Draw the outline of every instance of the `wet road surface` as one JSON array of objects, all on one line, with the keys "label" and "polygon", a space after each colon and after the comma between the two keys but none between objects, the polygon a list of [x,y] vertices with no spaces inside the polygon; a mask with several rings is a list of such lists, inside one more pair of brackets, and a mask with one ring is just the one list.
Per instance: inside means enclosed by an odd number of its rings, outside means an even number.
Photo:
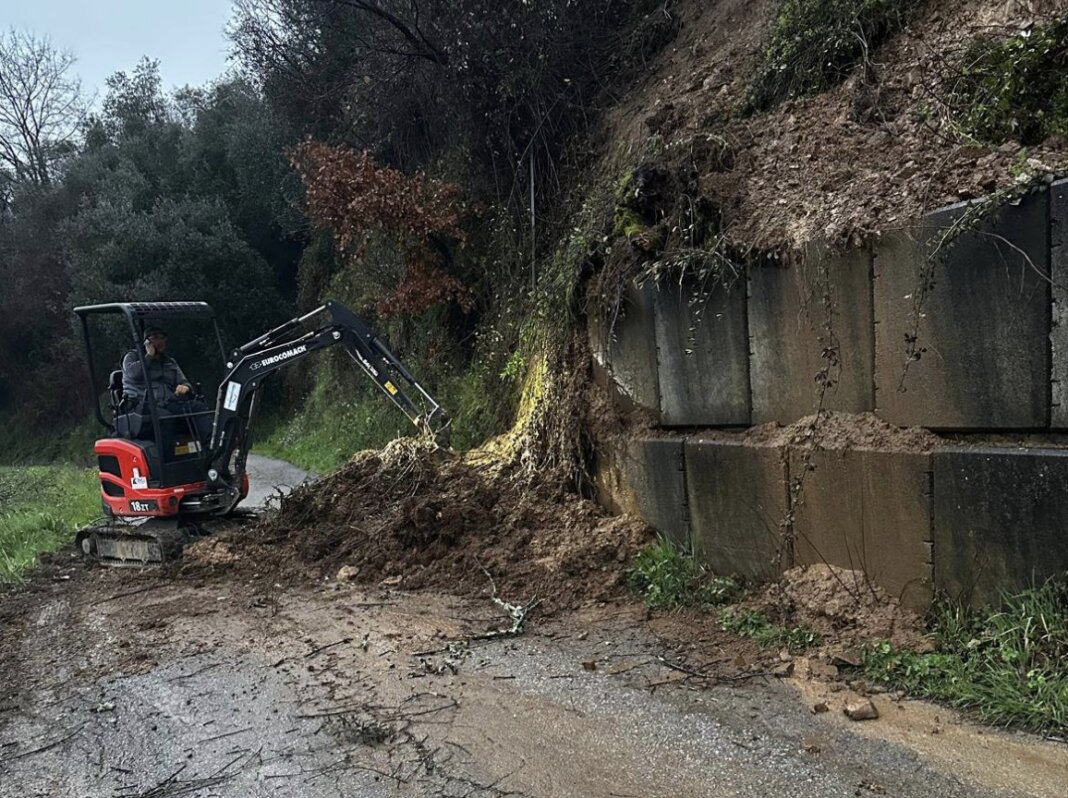
[{"label": "wet road surface", "polygon": [[839,712],[811,713],[820,686],[768,678],[710,687],[669,666],[673,656],[649,631],[641,607],[597,607],[556,619],[533,618],[526,633],[513,639],[470,640],[504,622],[487,601],[334,583],[284,587],[257,580],[72,566],[25,590],[0,597],[0,796],[153,796],[470,796],[579,796],[591,798],[662,796],[817,798],[864,796],[991,798],[1062,796],[1068,753],[1064,746],[963,725],[944,709],[879,698],[883,719],[860,725],[844,719]]}]

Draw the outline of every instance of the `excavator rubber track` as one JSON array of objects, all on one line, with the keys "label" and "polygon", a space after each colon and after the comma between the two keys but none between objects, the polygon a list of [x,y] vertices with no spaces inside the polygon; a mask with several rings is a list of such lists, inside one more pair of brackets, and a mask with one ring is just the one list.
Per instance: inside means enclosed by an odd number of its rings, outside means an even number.
[{"label": "excavator rubber track", "polygon": [[106,518],[77,530],[75,545],[85,555],[105,565],[123,567],[150,567],[178,559],[186,543],[199,533],[199,528],[194,524],[175,518],[162,519],[152,518],[140,523],[127,523],[111,518]]}]

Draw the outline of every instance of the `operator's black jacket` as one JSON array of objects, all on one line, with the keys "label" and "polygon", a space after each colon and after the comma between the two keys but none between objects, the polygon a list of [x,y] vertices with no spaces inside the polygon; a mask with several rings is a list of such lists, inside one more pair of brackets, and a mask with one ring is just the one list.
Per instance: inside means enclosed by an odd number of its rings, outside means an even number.
[{"label": "operator's black jacket", "polygon": [[[157,407],[164,408],[168,403],[176,398],[175,390],[180,384],[192,387],[174,358],[165,355],[159,358],[145,358],[148,371],[148,383],[151,387],[154,401]],[[124,357],[122,367],[124,396],[130,407],[142,408],[146,391],[146,382],[138,350],[131,350]]]}]

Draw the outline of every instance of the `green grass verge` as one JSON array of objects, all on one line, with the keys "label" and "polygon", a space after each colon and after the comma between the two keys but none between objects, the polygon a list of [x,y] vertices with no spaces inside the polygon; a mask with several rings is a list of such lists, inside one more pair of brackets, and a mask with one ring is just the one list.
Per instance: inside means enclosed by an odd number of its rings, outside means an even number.
[{"label": "green grass verge", "polygon": [[628,584],[650,608],[660,610],[690,607],[708,608],[723,605],[737,599],[741,593],[739,586],[732,578],[712,576],[689,554],[682,551],[668,540],[663,539],[639,552],[627,574]]},{"label": "green grass verge", "polygon": [[74,426],[54,426],[47,429],[36,427],[17,414],[5,414],[0,421],[0,463],[7,465],[30,465],[64,463],[88,466],[95,462],[94,441],[106,434],[95,418],[87,417]]},{"label": "green grass verge", "polygon": [[17,581],[26,569],[34,563],[39,553],[53,551],[72,542],[75,529],[99,516],[101,512],[98,481],[95,471],[69,466],[35,466],[31,467],[0,467],[0,582]]},{"label": "green grass verge", "polygon": [[1068,578],[1061,578],[1006,598],[1002,610],[981,613],[950,605],[940,606],[934,616],[931,633],[937,649],[929,654],[898,650],[885,641],[867,648],[862,667],[869,679],[903,690],[910,695],[933,699],[976,714],[983,722],[1063,735],[1068,731]]}]

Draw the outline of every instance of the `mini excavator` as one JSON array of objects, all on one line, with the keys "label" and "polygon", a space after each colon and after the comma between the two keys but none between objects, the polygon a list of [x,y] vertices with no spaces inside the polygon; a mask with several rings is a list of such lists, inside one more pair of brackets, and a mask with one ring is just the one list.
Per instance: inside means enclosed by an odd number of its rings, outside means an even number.
[{"label": "mini excavator", "polygon": [[[313,311],[288,321],[227,353],[212,308],[205,302],[112,303],[74,308],[83,330],[93,396],[98,396],[90,321],[101,314],[124,315],[145,374],[149,374],[141,341],[148,326],[184,318],[212,325],[226,371],[218,390],[215,410],[203,413],[163,414],[148,389],[141,403],[123,395],[122,370],[111,372],[107,389],[111,418],[107,418],[96,400],[95,416],[109,433],[95,443],[104,519],[77,531],[76,544],[87,556],[111,565],[149,565],[175,558],[190,538],[203,533],[203,520],[232,515],[250,490],[246,466],[258,393],[269,375],[326,347],[340,346],[418,429],[441,445],[447,445],[449,421],[442,408],[363,321],[341,303],[329,301]],[[195,415],[211,415],[212,429],[209,441],[199,440]]]}]

